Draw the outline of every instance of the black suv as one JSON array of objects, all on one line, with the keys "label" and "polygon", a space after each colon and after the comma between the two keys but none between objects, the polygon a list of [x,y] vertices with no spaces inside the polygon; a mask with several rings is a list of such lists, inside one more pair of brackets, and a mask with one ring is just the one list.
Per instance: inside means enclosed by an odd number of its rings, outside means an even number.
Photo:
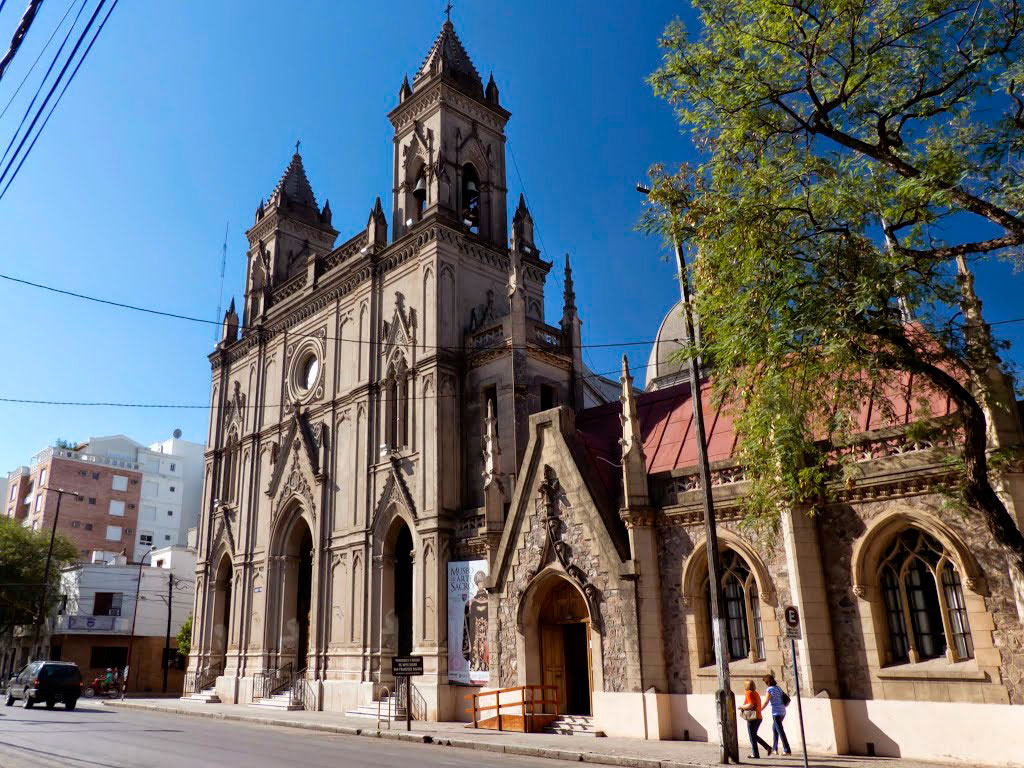
[{"label": "black suv", "polygon": [[43,702],[49,710],[60,700],[67,710],[73,710],[82,691],[82,676],[76,664],[65,662],[48,662],[36,661],[25,666],[20,672],[8,682],[5,706],[13,706],[15,699],[21,699],[24,708],[30,708],[36,703]]}]

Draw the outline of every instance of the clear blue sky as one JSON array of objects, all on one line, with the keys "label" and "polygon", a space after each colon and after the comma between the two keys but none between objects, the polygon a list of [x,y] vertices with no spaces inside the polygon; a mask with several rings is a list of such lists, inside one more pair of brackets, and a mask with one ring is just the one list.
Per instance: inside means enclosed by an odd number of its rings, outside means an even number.
[{"label": "clear blue sky", "polygon": [[[260,198],[269,195],[300,137],[305,165],[319,200],[329,196],[340,243],[364,226],[375,195],[390,203],[391,129],[385,114],[394,106],[403,74],[415,71],[441,28],[443,1],[416,0],[382,3],[246,0],[135,2],[122,2],[7,196],[0,203],[0,272],[99,296],[212,319],[218,301],[220,252],[225,223],[230,221],[225,301],[242,291],[247,228]],[[461,0],[452,13],[457,30],[484,79],[492,69],[505,107],[513,113],[507,130],[546,255],[561,272],[562,253],[572,251],[577,299],[584,322],[584,344],[652,338],[677,293],[661,243],[634,232],[641,201],[633,185],[651,163],[692,160],[692,149],[675,125],[670,109],[652,96],[643,78],[659,64],[658,36],[668,21],[691,10],[682,2],[558,2]],[[0,281],[0,397],[203,404],[208,397],[214,328],[95,305]],[[0,405],[0,471],[6,472],[58,437],[74,440],[120,432],[145,443],[165,438],[179,426],[187,439],[204,440],[207,411]],[[0,89],[1,110],[66,7],[67,0],[48,0]],[[1021,316],[1019,278],[1002,265],[983,271],[980,282],[989,320]],[[587,349],[587,362],[597,371],[617,370],[622,349]],[[26,104],[24,92],[0,123],[0,138],[5,146]],[[25,4],[14,2],[0,16],[0,38],[6,40]],[[547,313],[560,316],[561,284],[549,281]],[[627,347],[642,382],[648,348]],[[522,186],[509,161],[509,201],[515,201]],[[1024,343],[1021,325],[1001,326],[1003,335]]]}]

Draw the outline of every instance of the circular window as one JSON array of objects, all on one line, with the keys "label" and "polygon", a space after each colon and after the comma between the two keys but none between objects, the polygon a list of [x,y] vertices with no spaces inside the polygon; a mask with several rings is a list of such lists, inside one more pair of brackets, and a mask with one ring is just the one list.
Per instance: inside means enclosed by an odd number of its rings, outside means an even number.
[{"label": "circular window", "polygon": [[314,354],[309,354],[303,361],[300,370],[300,384],[303,389],[308,391],[313,388],[316,383],[319,371],[319,358]]}]

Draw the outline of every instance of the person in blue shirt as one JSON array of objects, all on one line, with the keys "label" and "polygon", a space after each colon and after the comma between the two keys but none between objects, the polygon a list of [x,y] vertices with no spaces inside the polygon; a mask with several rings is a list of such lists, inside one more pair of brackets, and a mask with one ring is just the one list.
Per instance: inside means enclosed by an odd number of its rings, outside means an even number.
[{"label": "person in blue shirt", "polygon": [[785,756],[791,754],[791,749],[783,726],[783,722],[786,712],[785,694],[778,685],[776,679],[771,675],[765,675],[762,681],[767,685],[766,696],[770,707],[773,724],[773,751],[778,751],[778,743],[781,736]]}]

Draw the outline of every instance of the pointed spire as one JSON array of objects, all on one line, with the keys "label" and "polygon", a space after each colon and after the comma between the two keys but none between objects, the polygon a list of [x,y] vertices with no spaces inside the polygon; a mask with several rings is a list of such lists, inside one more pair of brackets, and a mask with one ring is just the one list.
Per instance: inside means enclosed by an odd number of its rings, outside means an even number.
[{"label": "pointed spire", "polygon": [[376,245],[383,246],[387,245],[388,231],[387,220],[384,213],[380,197],[377,196],[375,202],[368,219],[367,230],[368,246],[372,246]]},{"label": "pointed spire", "polygon": [[486,87],[485,97],[487,101],[495,105],[499,105],[499,91],[497,86],[493,77],[493,72],[490,74],[488,83]]},{"label": "pointed spire", "polygon": [[296,151],[292,157],[290,162],[271,196],[272,202],[276,196],[278,202],[285,200],[293,204],[311,207],[319,211],[313,191],[307,177],[300,154]]},{"label": "pointed spire", "polygon": [[512,244],[513,250],[521,251],[536,257],[540,256],[533,242],[534,230],[533,219],[526,205],[524,196],[521,192],[518,205],[513,217],[512,236]]},{"label": "pointed spire", "polygon": [[256,222],[259,222],[263,217],[265,213],[265,201],[261,198],[260,202],[257,209],[255,217]]},{"label": "pointed spire", "polygon": [[471,96],[480,99],[484,98],[484,89],[482,81],[469,56],[458,37],[450,20],[444,22],[438,36],[414,78],[414,82],[424,78],[439,74],[449,79]]},{"label": "pointed spire", "polygon": [[325,203],[323,209],[321,210],[320,217],[321,222],[330,225],[332,220],[332,213],[329,202],[329,199],[325,199]]},{"label": "pointed spire", "polygon": [[570,325],[577,318],[577,309],[575,303],[575,296],[570,259],[570,254],[567,252],[565,256],[563,306],[562,326]]},{"label": "pointed spire", "polygon": [[222,344],[230,344],[238,340],[238,316],[235,307],[234,297],[233,296],[228,309],[224,315],[222,330]]},{"label": "pointed spire", "polygon": [[400,89],[399,98],[400,103],[403,102],[412,95],[412,89],[409,83],[408,76],[405,75]]},{"label": "pointed spire", "polygon": [[643,439],[639,423],[636,397],[633,390],[633,378],[630,372],[627,355],[622,355],[622,375],[620,379],[622,390],[620,401],[622,408],[620,416],[622,435],[619,442],[622,449],[623,495],[625,508],[635,512],[638,507],[645,507],[649,505],[649,494],[647,484],[646,459],[643,448]]}]

